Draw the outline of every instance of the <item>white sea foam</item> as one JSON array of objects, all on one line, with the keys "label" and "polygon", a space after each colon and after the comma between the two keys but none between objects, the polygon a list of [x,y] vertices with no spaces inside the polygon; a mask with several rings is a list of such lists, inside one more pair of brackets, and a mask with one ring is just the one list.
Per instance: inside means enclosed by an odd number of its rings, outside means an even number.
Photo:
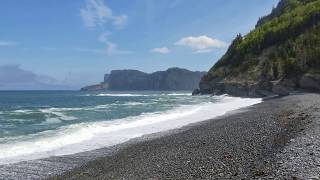
[{"label": "white sea foam", "polygon": [[[158,96],[160,95],[158,94],[133,94],[125,93],[121,94],[111,93],[101,93],[99,94],[90,94],[80,95],[83,96],[96,96],[105,97],[103,96],[109,97],[107,96],[114,97],[135,97],[152,96]],[[162,96],[190,96],[193,94],[189,93],[162,93],[164,94],[159,94]]]},{"label": "white sea foam", "polygon": [[10,121],[13,122],[25,122],[27,120],[23,119],[11,118]]},{"label": "white sea foam", "polygon": [[80,111],[84,109],[82,108],[49,108],[46,110],[53,111]]},{"label": "white sea foam", "polygon": [[92,108],[87,108],[89,111],[89,109],[92,110],[98,110],[102,109],[106,110],[113,106],[130,106],[145,105],[156,104],[153,102],[142,102],[130,101],[128,102],[122,103],[118,103],[118,102],[110,104],[106,104],[98,105]]},{"label": "white sea foam", "polygon": [[58,118],[46,118],[46,121],[41,123],[41,125],[54,124],[61,123],[61,120]]},{"label": "white sea foam", "polygon": [[145,96],[149,96],[151,95],[136,94],[99,94],[95,95],[92,96],[103,96],[118,97],[138,97]]},{"label": "white sea foam", "polygon": [[110,104],[106,104],[104,105],[99,105],[94,108],[98,109],[105,109],[110,107]]},{"label": "white sea foam", "polygon": [[[150,113],[146,113],[139,116],[125,118],[111,121],[91,123],[82,123],[63,127],[57,130],[47,131],[36,134],[31,137],[19,137],[22,139],[6,144],[0,144],[0,164],[12,163],[20,161],[47,157],[52,156],[72,154],[96,149],[121,143],[133,138],[148,134],[159,132],[181,127],[186,125],[222,115],[230,111],[260,103],[262,99],[237,98],[225,96],[220,96],[217,103],[206,103],[195,105],[183,106],[164,112]],[[54,111],[48,109],[43,112],[56,114],[60,118],[65,115],[58,114]]]},{"label": "white sea foam", "polygon": [[150,103],[135,102],[126,102],[128,103],[125,103],[122,105],[131,106],[141,105],[152,104]]},{"label": "white sea foam", "polygon": [[[62,115],[61,112],[64,113],[70,111],[94,111],[98,109],[105,109],[109,107],[111,107],[109,106],[113,104],[107,104],[105,105],[92,106],[77,108],[54,108],[44,109],[40,109],[41,112],[54,114],[58,116],[60,115],[60,116]],[[68,116],[70,120],[73,120],[78,118],[72,116]],[[65,119],[62,120],[69,120],[65,118]],[[63,116],[67,117],[64,115],[63,115]]]},{"label": "white sea foam", "polygon": [[10,111],[7,113],[17,115],[25,114],[29,114],[36,113],[32,110],[17,110],[13,111]]},{"label": "white sea foam", "polygon": [[171,93],[169,94],[164,94],[162,95],[175,96],[190,96],[193,94],[189,93]]},{"label": "white sea foam", "polygon": [[58,117],[59,119],[68,121],[69,120],[76,120],[77,118],[73,116],[68,116],[61,112],[59,111],[62,111],[62,108],[50,108],[46,109],[40,109],[41,112],[46,114],[48,115],[52,114]]},{"label": "white sea foam", "polygon": [[31,110],[16,110],[11,112],[20,113],[30,113],[34,111]]}]

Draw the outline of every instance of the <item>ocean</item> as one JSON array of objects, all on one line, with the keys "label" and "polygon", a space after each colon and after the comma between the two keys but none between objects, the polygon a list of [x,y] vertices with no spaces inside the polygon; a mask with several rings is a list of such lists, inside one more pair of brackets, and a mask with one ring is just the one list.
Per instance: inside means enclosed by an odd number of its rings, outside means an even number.
[{"label": "ocean", "polygon": [[145,135],[175,129],[189,124],[198,122],[223,115],[228,112],[253,105],[261,102],[261,99],[243,98],[227,96],[228,95],[216,96],[191,96],[191,92],[164,92],[154,91],[120,92],[107,92],[53,91],[0,91],[0,164],[5,164],[54,156],[59,156],[73,154],[93,150],[118,144]]}]

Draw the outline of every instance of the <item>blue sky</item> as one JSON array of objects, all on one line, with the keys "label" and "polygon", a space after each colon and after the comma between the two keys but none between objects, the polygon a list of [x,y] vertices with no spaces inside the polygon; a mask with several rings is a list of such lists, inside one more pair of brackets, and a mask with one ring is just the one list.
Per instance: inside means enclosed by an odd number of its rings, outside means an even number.
[{"label": "blue sky", "polygon": [[[1,0],[0,5],[0,76],[0,89],[49,89],[54,83],[59,88],[69,88],[76,89],[82,86],[102,81],[103,74],[115,69],[136,69],[147,72],[151,72],[159,70],[164,70],[170,67],[180,67],[192,70],[208,70],[223,54],[234,37],[239,33],[245,34],[254,28],[258,18],[269,13],[279,0],[157,0],[9,0]],[[6,76],[12,75],[14,71],[17,77],[14,82],[1,80],[11,78]],[[29,80],[25,80],[26,74],[32,75]],[[19,80],[19,74],[24,77]]]}]

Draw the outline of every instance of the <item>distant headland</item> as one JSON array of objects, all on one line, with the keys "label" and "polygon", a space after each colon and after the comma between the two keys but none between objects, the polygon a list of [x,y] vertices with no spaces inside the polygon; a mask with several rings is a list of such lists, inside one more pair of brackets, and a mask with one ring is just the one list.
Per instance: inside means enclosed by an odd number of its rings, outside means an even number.
[{"label": "distant headland", "polygon": [[159,71],[152,73],[147,73],[136,70],[112,70],[110,74],[105,74],[103,82],[95,85],[88,86],[81,88],[81,91],[86,91],[109,90],[122,91],[137,90],[135,91],[144,90],[160,90],[167,91],[188,90],[192,90],[198,87],[199,82],[206,72],[195,71],[191,71],[186,69],[178,68],[170,68],[165,71]]}]

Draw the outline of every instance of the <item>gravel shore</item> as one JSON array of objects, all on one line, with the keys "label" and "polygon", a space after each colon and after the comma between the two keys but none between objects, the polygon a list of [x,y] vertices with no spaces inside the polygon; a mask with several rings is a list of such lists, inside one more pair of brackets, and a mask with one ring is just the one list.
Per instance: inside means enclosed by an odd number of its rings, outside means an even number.
[{"label": "gravel shore", "polygon": [[117,153],[93,161],[53,179],[320,179],[320,95],[308,93],[309,94],[300,94],[269,100],[236,113],[229,114],[215,119],[188,126],[168,135],[134,143],[122,148]]}]

